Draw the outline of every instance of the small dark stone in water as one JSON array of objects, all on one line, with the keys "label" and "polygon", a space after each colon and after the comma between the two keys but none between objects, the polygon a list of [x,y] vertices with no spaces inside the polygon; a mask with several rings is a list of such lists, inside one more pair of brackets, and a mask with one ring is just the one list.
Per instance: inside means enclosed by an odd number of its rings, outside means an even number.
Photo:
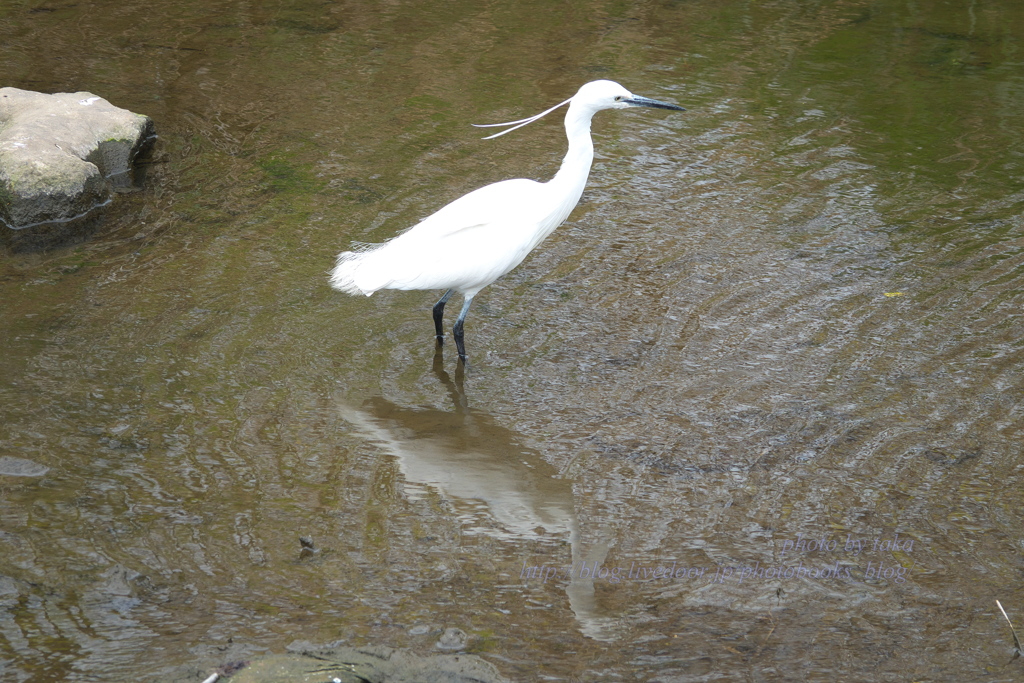
[{"label": "small dark stone in water", "polygon": [[229,677],[246,667],[251,663],[247,660],[239,660],[226,663],[216,669],[216,672],[222,676]]},{"label": "small dark stone in water", "polygon": [[300,559],[307,559],[318,553],[320,549],[316,548],[312,538],[308,536],[299,537],[300,545],[302,546],[299,555]]}]

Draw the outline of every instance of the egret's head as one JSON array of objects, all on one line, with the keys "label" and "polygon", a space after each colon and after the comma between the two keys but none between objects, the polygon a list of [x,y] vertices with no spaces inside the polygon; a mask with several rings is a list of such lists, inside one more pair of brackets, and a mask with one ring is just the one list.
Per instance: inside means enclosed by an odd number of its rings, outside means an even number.
[{"label": "egret's head", "polygon": [[635,95],[631,93],[618,83],[607,80],[599,80],[588,83],[581,87],[571,100],[574,104],[591,109],[596,112],[605,109],[635,107],[647,107],[683,111],[683,107]]},{"label": "egret's head", "polygon": [[639,96],[634,95],[617,83],[606,80],[599,80],[584,84],[573,97],[538,114],[524,119],[498,124],[472,124],[478,127],[497,127],[512,126],[505,130],[485,138],[490,139],[506,134],[539,119],[558,108],[571,103],[570,110],[586,112],[587,119],[598,111],[612,108],[645,107],[684,111],[683,107]]}]

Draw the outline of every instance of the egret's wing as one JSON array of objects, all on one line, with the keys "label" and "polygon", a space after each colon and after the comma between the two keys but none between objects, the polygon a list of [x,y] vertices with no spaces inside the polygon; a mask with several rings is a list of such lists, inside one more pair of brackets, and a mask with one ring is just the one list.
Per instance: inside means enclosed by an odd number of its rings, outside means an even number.
[{"label": "egret's wing", "polygon": [[382,289],[431,289],[454,288],[465,293],[488,284],[522,260],[532,247],[522,234],[533,234],[548,209],[544,185],[530,180],[516,179],[485,186],[452,202],[400,235],[359,257],[359,264],[353,268],[352,280],[359,291],[369,293]]},{"label": "egret's wing", "polygon": [[514,179],[488,185],[469,193],[445,206],[400,235],[395,239],[410,242],[422,240],[433,243],[445,240],[462,231],[510,221],[530,221],[534,212],[542,207],[543,184],[525,179]]}]

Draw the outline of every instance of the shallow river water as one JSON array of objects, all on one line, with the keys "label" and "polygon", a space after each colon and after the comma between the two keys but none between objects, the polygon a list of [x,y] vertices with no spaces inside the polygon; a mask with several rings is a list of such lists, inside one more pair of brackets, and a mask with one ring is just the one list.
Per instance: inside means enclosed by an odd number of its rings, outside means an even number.
[{"label": "shallow river water", "polygon": [[[99,231],[84,243],[45,253],[5,255],[0,266],[0,680],[201,680],[218,667],[311,640],[478,654],[513,681],[894,680],[1020,680],[1022,664],[996,600],[1024,627],[1024,374],[1024,6],[1017,0],[660,0],[440,2],[11,0],[0,7],[0,85],[50,92],[87,90],[154,119],[159,136],[140,191],[120,195]],[[474,187],[510,177],[550,178],[566,148],[559,113],[491,142],[470,126],[537,114],[598,77],[688,109],[600,112],[593,122],[597,159],[580,207],[524,264],[479,295],[465,327],[471,365],[463,374],[450,348],[436,359],[429,309],[439,292],[388,292],[354,299],[326,286],[334,255],[356,241],[381,241]],[[300,536],[311,537],[318,552],[301,555]]]}]

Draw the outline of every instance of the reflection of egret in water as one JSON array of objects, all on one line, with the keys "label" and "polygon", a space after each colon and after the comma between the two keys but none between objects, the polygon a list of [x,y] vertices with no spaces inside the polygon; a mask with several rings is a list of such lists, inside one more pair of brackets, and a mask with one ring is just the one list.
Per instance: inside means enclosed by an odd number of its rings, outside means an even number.
[{"label": "reflection of egret in water", "polygon": [[[425,407],[401,407],[379,396],[367,400],[359,409],[340,404],[341,416],[355,427],[356,431],[394,456],[406,482],[406,494],[415,500],[419,487],[428,486],[450,500],[483,501],[490,521],[481,525],[478,515],[473,518],[471,532],[484,533],[506,541],[537,540],[545,534],[569,534],[573,567],[585,561],[589,567],[602,564],[609,546],[602,542],[583,552],[571,481],[559,478],[556,470],[538,454],[518,444],[515,433],[497,424],[486,413],[470,410],[463,387],[461,363],[457,368],[454,382],[443,368],[440,354],[435,356],[434,372],[448,389],[455,406],[454,413]],[[598,616],[593,580],[577,578],[575,570],[565,591],[583,634],[599,640],[614,640],[615,620]]]}]

